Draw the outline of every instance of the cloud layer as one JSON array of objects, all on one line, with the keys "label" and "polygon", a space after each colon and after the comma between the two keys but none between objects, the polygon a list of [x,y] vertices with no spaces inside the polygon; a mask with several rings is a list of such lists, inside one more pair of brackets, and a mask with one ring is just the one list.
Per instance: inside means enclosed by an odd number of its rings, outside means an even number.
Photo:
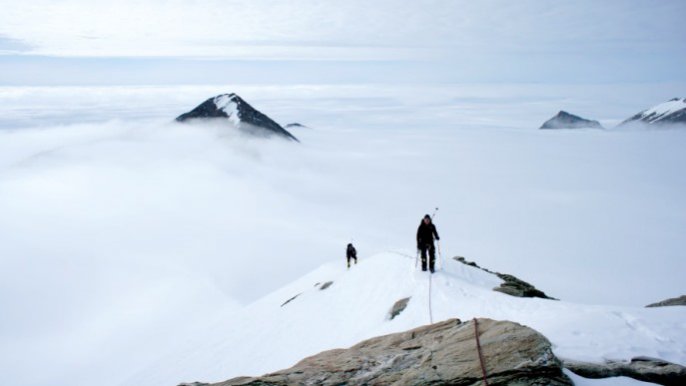
[{"label": "cloud layer", "polygon": [[[7,382],[25,385],[92,384],[93,379],[116,381],[150,361],[219,316],[278,288],[326,262],[344,259],[345,245],[353,239],[361,257],[387,250],[414,251],[414,232],[421,216],[439,206],[438,224],[444,256],[463,255],[490,268],[515,274],[554,296],[570,301],[641,305],[677,295],[682,288],[684,216],[683,131],[631,132],[542,132],[535,129],[561,108],[597,120],[609,127],[637,111],[673,96],[678,87],[497,85],[448,87],[308,86],[89,88],[1,88],[2,122],[0,130],[0,324],[0,360],[8,365]],[[172,123],[173,118],[219,92],[235,92],[280,123],[299,122],[313,128],[293,129],[302,144],[246,138],[219,126],[197,127]]]}]

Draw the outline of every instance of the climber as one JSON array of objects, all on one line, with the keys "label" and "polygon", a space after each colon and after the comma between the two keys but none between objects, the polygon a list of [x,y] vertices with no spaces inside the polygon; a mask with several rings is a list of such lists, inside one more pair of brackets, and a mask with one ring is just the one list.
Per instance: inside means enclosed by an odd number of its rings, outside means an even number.
[{"label": "climber", "polygon": [[353,243],[349,243],[347,246],[346,252],[347,260],[347,267],[350,268],[350,260],[354,258],[354,263],[357,264],[357,254],[356,250],[352,244]]},{"label": "climber", "polygon": [[427,250],[429,254],[429,269],[431,273],[435,273],[435,251],[434,240],[440,240],[436,228],[432,222],[431,216],[425,215],[420,224],[417,231],[417,248],[421,253],[422,271],[427,271]]}]

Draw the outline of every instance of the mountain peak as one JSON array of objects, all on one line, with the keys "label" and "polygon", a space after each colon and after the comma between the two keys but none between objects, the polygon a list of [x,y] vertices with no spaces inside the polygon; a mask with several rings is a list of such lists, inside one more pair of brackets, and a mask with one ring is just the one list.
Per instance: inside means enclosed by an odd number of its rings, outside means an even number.
[{"label": "mountain peak", "polygon": [[603,128],[598,121],[585,119],[562,110],[560,110],[556,115],[544,123],[539,129],[565,129],[588,128],[597,128],[601,129]]},{"label": "mountain peak", "polygon": [[183,114],[177,117],[175,121],[184,122],[203,119],[226,119],[235,127],[249,134],[265,137],[276,135],[298,142],[298,139],[270,118],[254,108],[238,95],[234,93],[224,93],[208,99],[189,112]]},{"label": "mountain peak", "polygon": [[682,124],[686,124],[686,98],[674,98],[652,107],[635,115],[621,123],[620,126],[634,124],[638,123],[646,125]]}]

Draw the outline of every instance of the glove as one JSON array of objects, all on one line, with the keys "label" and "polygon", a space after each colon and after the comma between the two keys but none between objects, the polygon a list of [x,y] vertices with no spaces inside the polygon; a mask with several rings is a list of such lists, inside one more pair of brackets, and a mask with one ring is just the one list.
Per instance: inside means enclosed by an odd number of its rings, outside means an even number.
[{"label": "glove", "polygon": [[438,241],[441,239],[437,236],[436,239]]}]

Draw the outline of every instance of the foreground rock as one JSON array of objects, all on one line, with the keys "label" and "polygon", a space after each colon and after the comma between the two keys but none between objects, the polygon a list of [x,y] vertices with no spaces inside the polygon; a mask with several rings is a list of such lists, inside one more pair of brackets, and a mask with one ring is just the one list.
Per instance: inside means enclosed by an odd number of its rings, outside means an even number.
[{"label": "foreground rock", "polygon": [[259,136],[268,137],[274,135],[298,142],[298,139],[270,118],[254,108],[236,94],[223,94],[210,98],[191,111],[183,114],[177,117],[175,121],[184,122],[203,120],[222,120],[236,128],[246,133]]},{"label": "foreground rock", "polygon": [[647,305],[646,307],[654,307],[675,306],[682,306],[686,305],[686,295],[679,296],[681,297],[667,299],[659,302]]},{"label": "foreground rock", "polygon": [[[301,361],[291,368],[259,377],[241,377],[218,383],[212,386],[249,385],[414,385],[422,384],[441,385],[479,385],[483,378],[475,337],[475,322],[460,323],[456,318],[405,332],[373,338],[362,342],[348,349],[338,349],[326,351]],[[553,355],[549,341],[533,329],[512,322],[478,319],[478,329],[487,377],[490,385],[574,385],[562,371],[561,362]]]},{"label": "foreground rock", "polygon": [[622,122],[619,126],[653,126],[657,127],[662,126],[677,125],[686,126],[686,98],[675,98],[638,113]]},{"label": "foreground rock", "polygon": [[566,360],[564,362],[564,367],[583,377],[596,379],[623,376],[631,377],[638,380],[670,386],[681,386],[686,385],[686,367],[658,359],[646,357],[637,357],[627,361],[608,361],[604,363],[594,363]]},{"label": "foreground rock", "polygon": [[467,261],[464,257],[457,256],[453,259],[462,263],[482,270],[489,273],[497,276],[504,281],[499,287],[493,288],[494,291],[501,292],[512,296],[533,298],[534,297],[552,300],[558,300],[558,299],[547,296],[544,292],[539,290],[532,285],[512,275],[494,272],[479,266],[474,262]]},{"label": "foreground rock", "polygon": [[539,129],[577,129],[586,128],[603,129],[602,125],[598,121],[585,119],[575,115],[568,113],[564,111],[560,111],[557,115],[545,122]]}]

